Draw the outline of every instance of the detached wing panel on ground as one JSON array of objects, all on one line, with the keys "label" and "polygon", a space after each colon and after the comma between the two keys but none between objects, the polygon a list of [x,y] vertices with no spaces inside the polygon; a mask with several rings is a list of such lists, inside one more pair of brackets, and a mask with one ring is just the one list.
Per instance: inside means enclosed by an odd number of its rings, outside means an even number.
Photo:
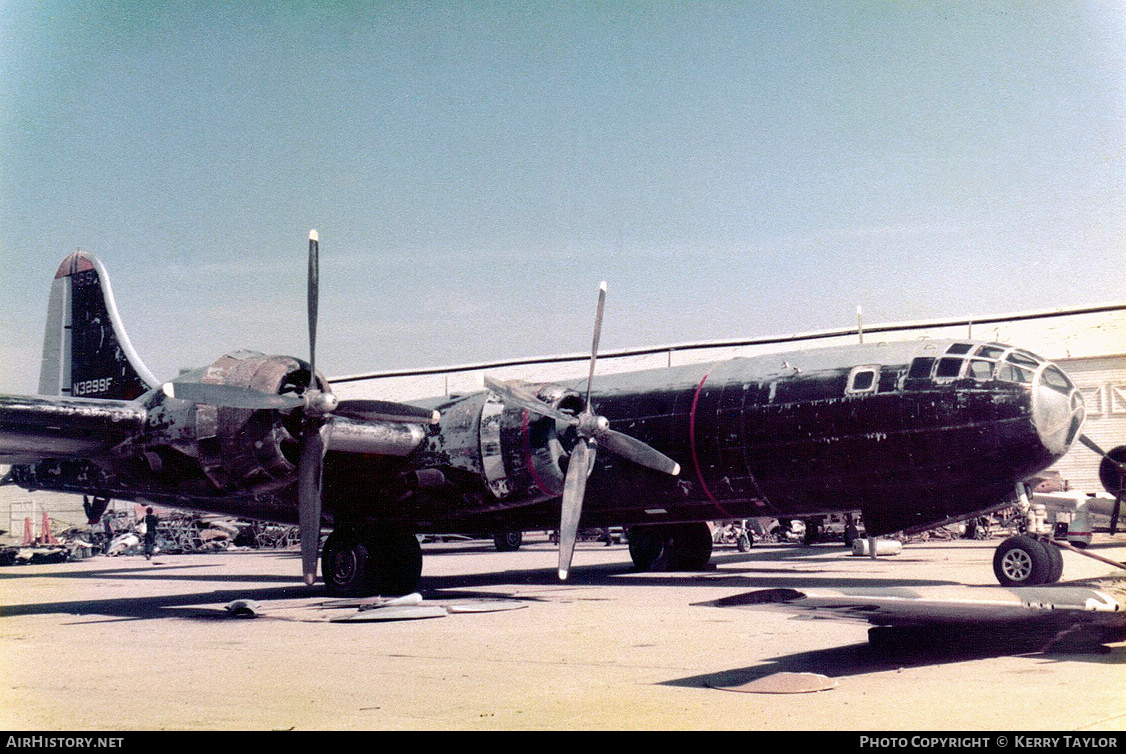
[{"label": "detached wing panel on ground", "polygon": [[1087,624],[1126,629],[1126,582],[1118,578],[1039,587],[965,587],[961,586],[899,587],[876,589],[769,589],[753,591],[703,604],[723,608],[770,609],[864,622],[877,626],[903,626],[966,625],[1033,623],[1062,627]]}]

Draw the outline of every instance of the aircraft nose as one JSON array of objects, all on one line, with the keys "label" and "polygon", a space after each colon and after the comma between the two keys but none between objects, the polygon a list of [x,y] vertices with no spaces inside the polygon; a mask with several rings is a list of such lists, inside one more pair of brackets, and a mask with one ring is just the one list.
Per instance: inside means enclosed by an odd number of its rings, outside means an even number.
[{"label": "aircraft nose", "polygon": [[1043,445],[1052,455],[1059,457],[1065,454],[1074,440],[1078,437],[1085,418],[1085,407],[1081,393],[1056,365],[1048,365],[1037,374],[1034,381],[1032,399],[1032,421]]}]

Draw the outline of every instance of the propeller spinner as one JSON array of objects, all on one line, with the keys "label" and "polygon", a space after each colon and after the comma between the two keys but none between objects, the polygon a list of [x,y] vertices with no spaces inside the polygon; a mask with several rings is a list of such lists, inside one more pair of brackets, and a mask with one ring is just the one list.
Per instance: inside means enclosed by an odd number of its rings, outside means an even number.
[{"label": "propeller spinner", "polygon": [[486,376],[484,380],[486,387],[499,395],[505,402],[536,414],[549,417],[562,424],[574,428],[579,439],[571,451],[563,489],[559,538],[560,547],[558,569],[559,578],[565,580],[568,575],[576,540],[588,475],[592,470],[598,446],[602,446],[611,452],[635,463],[672,475],[679,475],[679,464],[650,446],[629,436],[611,429],[608,419],[593,412],[591,401],[592,387],[606,296],[606,282],[600,285],[586,395],[583,409],[577,416],[561,411],[543,401],[532,391],[518,381],[502,381]]}]

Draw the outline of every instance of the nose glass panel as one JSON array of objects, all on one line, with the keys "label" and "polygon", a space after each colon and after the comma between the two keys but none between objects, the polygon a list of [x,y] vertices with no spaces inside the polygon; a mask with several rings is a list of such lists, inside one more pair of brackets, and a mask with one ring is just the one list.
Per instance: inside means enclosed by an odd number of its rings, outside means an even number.
[{"label": "nose glass panel", "polygon": [[1032,407],[1033,423],[1042,442],[1047,450],[1058,457],[1065,453],[1080,432],[1085,416],[1085,407],[1079,391],[1061,369],[1050,363],[1038,370],[1033,379]]}]

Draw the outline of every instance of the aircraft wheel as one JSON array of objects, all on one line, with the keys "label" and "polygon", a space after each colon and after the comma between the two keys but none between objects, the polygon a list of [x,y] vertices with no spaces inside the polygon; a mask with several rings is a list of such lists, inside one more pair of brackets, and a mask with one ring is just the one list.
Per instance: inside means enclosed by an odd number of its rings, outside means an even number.
[{"label": "aircraft wheel", "polygon": [[1052,572],[1052,559],[1045,547],[1051,547],[1030,536],[1022,535],[1008,538],[999,545],[995,553],[993,564],[995,574],[999,582],[1005,586],[1033,586],[1048,583]]},{"label": "aircraft wheel", "polygon": [[665,549],[665,539],[664,528],[659,526],[638,526],[628,529],[628,545],[630,556],[638,571],[650,571],[660,561]]},{"label": "aircraft wheel", "polygon": [[746,532],[740,534],[737,543],[737,548],[739,552],[748,552],[753,544],[753,538]]},{"label": "aircraft wheel", "polygon": [[522,545],[522,531],[507,531],[495,533],[493,538],[496,550],[502,552],[510,552],[518,550]]},{"label": "aircraft wheel", "polygon": [[384,596],[401,596],[415,591],[421,578],[422,566],[422,552],[417,537],[410,533],[381,533],[369,538],[367,546],[372,555],[372,566],[368,571],[369,590]]},{"label": "aircraft wheel", "polygon": [[335,596],[363,596],[369,593],[368,576],[370,569],[370,556],[366,546],[350,533],[333,531],[326,540],[321,557],[322,579],[329,594]]},{"label": "aircraft wheel", "polygon": [[672,533],[670,541],[672,566],[675,570],[693,571],[705,569],[710,561],[712,552],[713,543],[710,531],[705,522],[678,525],[671,527]]},{"label": "aircraft wheel", "polygon": [[1047,583],[1057,583],[1062,576],[1064,566],[1061,549],[1052,544],[1043,542],[1044,547],[1049,556],[1049,559],[1051,564]]}]

